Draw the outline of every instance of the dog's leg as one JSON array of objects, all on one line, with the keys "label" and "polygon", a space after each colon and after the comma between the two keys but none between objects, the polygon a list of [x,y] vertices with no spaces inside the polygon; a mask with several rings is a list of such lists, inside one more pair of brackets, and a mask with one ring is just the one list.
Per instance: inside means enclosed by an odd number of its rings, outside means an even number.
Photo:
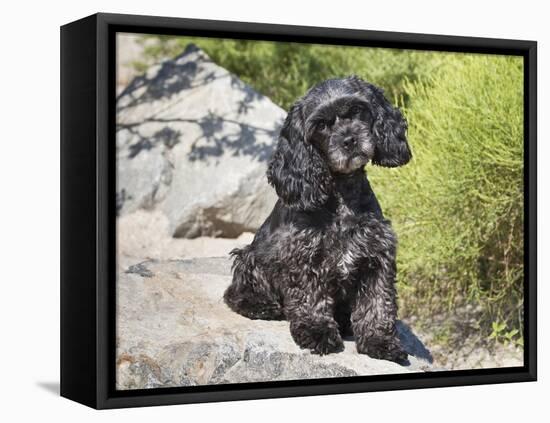
[{"label": "dog's leg", "polygon": [[322,355],[342,351],[344,347],[340,333],[338,324],[334,318],[334,305],[332,299],[320,290],[310,292],[308,296],[304,296],[303,293],[308,292],[298,288],[294,293],[290,292],[291,298],[285,305],[285,310],[287,317],[290,322],[290,329],[291,335],[298,346],[304,349],[310,349],[312,353]]},{"label": "dog's leg", "polygon": [[356,278],[357,282],[355,297],[350,301],[351,309],[351,324],[358,352],[366,354],[374,358],[391,360],[397,362],[406,362],[407,354],[402,348],[396,332],[397,307],[395,283],[396,267],[395,261],[397,241],[388,221],[374,219],[370,216],[366,216],[351,225],[346,233],[341,262],[339,267],[343,277]]},{"label": "dog's leg", "polygon": [[285,317],[281,303],[272,285],[270,284],[261,268],[261,264],[256,261],[251,245],[244,248],[234,250],[230,253],[235,257],[233,266],[234,270],[232,283],[226,290],[224,294],[224,300],[229,307],[234,311],[242,315],[251,319],[278,320],[284,320]]},{"label": "dog's leg", "polygon": [[403,349],[398,338],[395,324],[397,317],[396,290],[394,285],[395,275],[395,261],[379,257],[380,263],[373,268],[364,269],[351,315],[351,322],[358,352],[379,359],[384,359],[400,363],[406,363],[408,355]]}]

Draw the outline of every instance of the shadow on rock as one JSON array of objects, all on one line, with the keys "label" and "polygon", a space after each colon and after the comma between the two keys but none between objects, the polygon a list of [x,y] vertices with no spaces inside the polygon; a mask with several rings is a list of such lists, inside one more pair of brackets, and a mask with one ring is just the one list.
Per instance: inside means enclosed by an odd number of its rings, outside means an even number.
[{"label": "shadow on rock", "polygon": [[410,327],[403,322],[398,320],[397,325],[396,324],[399,337],[403,347],[409,355],[428,362],[429,364],[433,363],[433,358],[429,350],[425,346],[422,342],[413,332]]}]

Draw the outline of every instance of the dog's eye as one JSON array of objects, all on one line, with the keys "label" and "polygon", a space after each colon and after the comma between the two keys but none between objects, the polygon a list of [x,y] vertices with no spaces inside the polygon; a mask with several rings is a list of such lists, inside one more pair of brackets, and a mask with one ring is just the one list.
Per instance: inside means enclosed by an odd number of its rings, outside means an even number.
[{"label": "dog's eye", "polygon": [[327,127],[327,126],[326,122],[322,121],[317,124],[317,130],[322,131],[326,129]]},{"label": "dog's eye", "polygon": [[349,111],[349,114],[353,116],[356,115],[361,112],[361,107],[357,105],[355,105],[351,107]]}]

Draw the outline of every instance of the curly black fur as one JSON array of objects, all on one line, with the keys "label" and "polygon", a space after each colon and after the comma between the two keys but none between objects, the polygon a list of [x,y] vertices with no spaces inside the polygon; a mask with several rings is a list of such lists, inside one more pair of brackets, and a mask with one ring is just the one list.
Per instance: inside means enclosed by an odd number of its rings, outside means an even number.
[{"label": "curly black fur", "polygon": [[403,362],[408,358],[397,337],[395,324],[397,313],[395,282],[396,238],[389,221],[385,219],[364,172],[366,162],[389,167],[403,165],[410,160],[411,154],[406,138],[406,123],[400,111],[389,104],[380,89],[355,77],[327,80],[311,89],[291,109],[281,131],[276,150],[268,166],[267,176],[280,198],[270,215],[258,231],[252,243],[244,248],[233,250],[233,281],[224,294],[225,301],[232,310],[252,319],[285,319],[289,321],[291,335],[298,345],[319,355],[343,350],[342,337],[353,333],[358,352],[377,358]]}]

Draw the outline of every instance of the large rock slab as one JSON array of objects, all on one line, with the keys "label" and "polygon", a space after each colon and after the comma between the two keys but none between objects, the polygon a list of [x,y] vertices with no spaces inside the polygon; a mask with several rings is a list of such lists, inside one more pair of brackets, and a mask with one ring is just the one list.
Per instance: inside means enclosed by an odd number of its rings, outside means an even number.
[{"label": "large rock slab", "polygon": [[399,323],[398,328],[402,342],[409,354],[409,365],[403,366],[387,361],[374,359],[357,353],[352,339],[346,339],[344,352],[320,357],[300,348],[292,341],[287,322],[251,320],[232,312],[223,302],[222,296],[231,279],[229,258],[197,258],[186,260],[150,260],[139,262],[128,258],[119,260],[117,291],[117,389],[132,389],[302,379],[419,372],[431,369],[431,354],[406,325]]},{"label": "large rock slab", "polygon": [[163,260],[202,257],[228,256],[230,251],[236,248],[241,248],[253,241],[254,233],[244,232],[237,238],[226,238],[200,237],[191,239],[181,238],[173,238],[169,230],[169,223],[167,217],[160,210],[138,210],[117,218],[117,249],[118,259],[125,262],[132,263],[136,260],[152,259]]},{"label": "large rock slab", "polygon": [[171,236],[190,238],[201,236],[236,237],[246,231],[255,231],[267,217],[277,199],[274,190],[269,187],[265,176],[266,166],[285,115],[283,110],[211,60],[204,52],[191,44],[180,56],[151,67],[146,74],[133,80],[117,99],[117,209],[120,216],[142,209],[159,209],[168,217]]}]

